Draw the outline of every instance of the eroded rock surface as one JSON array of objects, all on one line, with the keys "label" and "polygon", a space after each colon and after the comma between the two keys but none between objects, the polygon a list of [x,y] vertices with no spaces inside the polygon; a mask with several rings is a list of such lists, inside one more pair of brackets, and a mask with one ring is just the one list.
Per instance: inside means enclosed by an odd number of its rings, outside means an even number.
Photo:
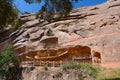
[{"label": "eroded rock surface", "polygon": [[[110,0],[100,5],[99,5],[88,7],[84,7],[72,10],[69,17],[65,20],[63,20],[51,23],[45,22],[44,21],[40,22],[39,20],[35,18],[35,14],[25,14],[21,16],[21,19],[25,22],[23,23],[21,31],[23,31],[20,35],[13,40],[14,46],[16,51],[20,53],[18,54],[22,54],[26,52],[39,50],[52,49],[56,49],[63,48],[71,46],[86,46],[90,48],[91,50],[90,52],[92,57],[92,61],[93,63],[100,62],[100,65],[104,67],[111,68],[120,68],[120,23],[120,0]],[[98,61],[95,60],[98,58]],[[52,47],[50,46],[48,45],[52,45]],[[47,49],[46,47],[47,45]]]}]

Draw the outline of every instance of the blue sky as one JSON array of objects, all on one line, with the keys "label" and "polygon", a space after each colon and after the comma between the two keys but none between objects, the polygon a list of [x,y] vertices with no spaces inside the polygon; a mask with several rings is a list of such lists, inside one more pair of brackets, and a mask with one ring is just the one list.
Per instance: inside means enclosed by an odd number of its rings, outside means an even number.
[{"label": "blue sky", "polygon": [[[15,4],[18,9],[19,9],[21,13],[28,12],[37,12],[41,7],[44,3],[45,2],[41,2],[39,5],[39,3],[29,4],[27,3],[23,0],[16,0],[14,4]],[[77,3],[73,3],[74,8],[77,8],[83,6],[90,6],[100,4],[106,1],[107,0],[81,0],[83,1],[79,0]],[[43,0],[43,1],[44,1],[45,0]]]}]

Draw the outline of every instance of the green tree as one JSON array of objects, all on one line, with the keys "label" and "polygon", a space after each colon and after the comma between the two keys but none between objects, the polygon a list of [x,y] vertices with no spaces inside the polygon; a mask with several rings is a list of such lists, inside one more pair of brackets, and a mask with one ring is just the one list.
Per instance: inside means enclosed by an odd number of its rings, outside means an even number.
[{"label": "green tree", "polygon": [[8,45],[7,49],[1,53],[0,54],[0,80],[20,80],[21,78],[21,68],[19,66],[19,62],[17,58],[14,53],[13,47],[10,45]]},{"label": "green tree", "polygon": [[13,23],[17,17],[18,15],[18,11],[14,5],[13,7],[13,1],[15,0],[0,0],[0,31],[2,31],[7,27],[9,26],[7,25],[13,24]]},{"label": "green tree", "polygon": [[50,21],[55,19],[59,19],[65,17],[67,17],[72,9],[73,8],[72,3],[72,1],[76,1],[77,3],[78,0],[24,0],[27,2],[31,4],[32,3],[38,2],[41,3],[43,1],[44,1],[44,4],[38,13],[37,17],[39,17],[45,20]]}]

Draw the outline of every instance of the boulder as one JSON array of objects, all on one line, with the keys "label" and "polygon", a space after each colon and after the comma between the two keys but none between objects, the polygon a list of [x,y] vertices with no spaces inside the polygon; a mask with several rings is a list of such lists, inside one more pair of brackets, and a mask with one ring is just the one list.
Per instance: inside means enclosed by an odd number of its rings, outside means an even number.
[{"label": "boulder", "polygon": [[44,33],[44,31],[42,30],[40,30],[34,33],[30,34],[30,40],[37,40],[38,39],[39,40],[43,37]]}]

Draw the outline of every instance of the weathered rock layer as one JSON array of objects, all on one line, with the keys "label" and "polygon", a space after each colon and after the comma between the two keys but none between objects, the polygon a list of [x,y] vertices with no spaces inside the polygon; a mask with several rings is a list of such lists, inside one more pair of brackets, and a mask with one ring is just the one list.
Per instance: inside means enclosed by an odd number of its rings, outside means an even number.
[{"label": "weathered rock layer", "polygon": [[21,16],[21,20],[25,21],[23,22],[25,23],[21,26],[22,28],[19,32],[18,34],[21,33],[21,35],[17,37],[13,41],[15,49],[20,55],[27,53],[25,52],[29,53],[31,51],[45,50],[52,49],[58,50],[64,48],[74,46],[86,46],[90,48],[90,51],[93,63],[98,63],[100,59],[100,65],[104,67],[111,68],[120,68],[120,22],[120,0],[110,0],[100,5],[99,5],[88,7],[84,7],[72,10],[69,17],[67,19],[50,23],[40,20],[35,18],[35,14],[25,14]]}]

